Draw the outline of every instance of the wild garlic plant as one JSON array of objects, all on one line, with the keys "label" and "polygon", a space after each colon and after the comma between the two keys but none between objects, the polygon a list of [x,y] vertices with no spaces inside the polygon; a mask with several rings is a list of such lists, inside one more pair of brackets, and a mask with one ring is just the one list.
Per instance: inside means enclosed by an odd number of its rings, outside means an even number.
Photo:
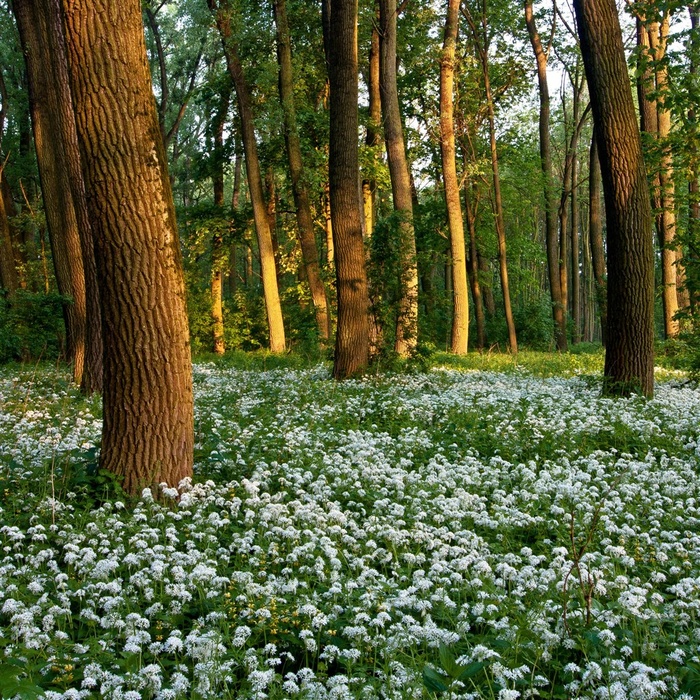
[{"label": "wild garlic plant", "polygon": [[[145,698],[497,698],[698,698],[700,675],[700,493],[700,393],[690,386],[659,383],[655,399],[606,400],[590,379],[444,370],[334,383],[324,368],[254,372],[201,363],[195,367],[197,477],[178,488],[147,489],[132,503],[94,467],[100,428],[99,406],[78,396],[57,370],[46,367],[33,378],[11,367],[0,370],[0,691],[3,697],[140,699]],[[46,484],[53,464],[54,484]]]}]

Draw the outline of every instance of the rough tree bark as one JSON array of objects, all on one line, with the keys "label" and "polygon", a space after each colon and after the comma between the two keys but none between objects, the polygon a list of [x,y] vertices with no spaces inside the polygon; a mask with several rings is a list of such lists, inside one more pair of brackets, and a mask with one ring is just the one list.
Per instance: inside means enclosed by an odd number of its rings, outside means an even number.
[{"label": "rough tree bark", "polygon": [[134,494],[142,487],[163,482],[173,485],[193,473],[193,396],[185,291],[171,189],[151,85],[139,0],[63,0],[70,79],[90,215],[93,226],[103,319],[104,357],[103,430],[100,462],[103,467],[124,478],[124,488]]},{"label": "rough tree bark", "polygon": [[441,60],[440,81],[440,120],[442,167],[450,237],[450,246],[452,267],[453,311],[451,338],[451,351],[456,354],[466,354],[468,349],[469,313],[465,243],[464,229],[460,199],[460,187],[457,174],[454,126],[454,87],[455,55],[459,24],[459,13],[461,0],[448,0]]},{"label": "rough tree bark", "polygon": [[221,37],[228,70],[235,87],[245,156],[245,162],[249,192],[252,205],[261,263],[261,270],[270,341],[270,350],[274,353],[281,353],[285,351],[285,334],[277,278],[272,235],[268,221],[257,149],[250,92],[234,41],[228,0],[208,0],[209,6],[214,13],[217,26]]},{"label": "rough tree bark", "polygon": [[59,125],[60,97],[54,78],[48,19],[38,0],[15,0],[13,7],[26,63],[30,110],[45,212],[53,255],[57,286],[60,293],[72,299],[63,305],[66,332],[67,358],[72,364],[74,381],[79,385],[82,381],[85,357],[87,316],[85,282],[80,235],[72,195],[69,168]]},{"label": "rough tree bark", "polygon": [[362,227],[362,206],[359,184],[358,129],[359,125],[358,106],[357,0],[330,0],[327,20],[324,24],[324,39],[328,49],[330,101],[329,188],[338,300],[338,313],[333,377],[339,379],[355,376],[365,371],[369,357],[369,301]]},{"label": "rough tree bark", "polygon": [[608,395],[626,395],[638,390],[646,396],[653,396],[654,288],[654,259],[652,241],[652,215],[640,136],[629,81],[618,15],[614,0],[573,0],[597,133],[606,206],[608,267],[608,331],[604,376],[604,393]]},{"label": "rough tree bark", "polygon": [[102,320],[92,226],[89,215],[71,92],[62,12],[60,0],[40,0],[40,6],[47,19],[52,57],[53,79],[58,95],[57,125],[60,131],[80,240],[85,284],[87,318],[85,360],[80,390],[89,395],[103,390],[103,361]]}]

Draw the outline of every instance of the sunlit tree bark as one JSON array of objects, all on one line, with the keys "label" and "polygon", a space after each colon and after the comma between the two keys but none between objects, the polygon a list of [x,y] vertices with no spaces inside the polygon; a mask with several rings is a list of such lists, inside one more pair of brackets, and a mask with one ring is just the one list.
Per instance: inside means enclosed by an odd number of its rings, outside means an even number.
[{"label": "sunlit tree bark", "polygon": [[171,189],[152,91],[139,0],[63,0],[68,60],[77,130],[95,242],[104,331],[104,379],[101,466],[124,478],[124,487],[130,494],[162,481],[174,486],[193,472],[193,399],[189,339],[184,283]]}]

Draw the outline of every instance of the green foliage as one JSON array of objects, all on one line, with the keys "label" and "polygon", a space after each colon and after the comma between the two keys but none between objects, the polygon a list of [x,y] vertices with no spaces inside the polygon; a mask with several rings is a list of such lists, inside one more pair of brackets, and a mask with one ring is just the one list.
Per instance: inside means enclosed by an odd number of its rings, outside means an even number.
[{"label": "green foliage", "polygon": [[62,307],[64,303],[70,303],[70,299],[55,293],[43,294],[20,289],[13,296],[11,300],[6,298],[0,300],[0,362],[15,360],[56,359],[62,351],[64,330]]}]

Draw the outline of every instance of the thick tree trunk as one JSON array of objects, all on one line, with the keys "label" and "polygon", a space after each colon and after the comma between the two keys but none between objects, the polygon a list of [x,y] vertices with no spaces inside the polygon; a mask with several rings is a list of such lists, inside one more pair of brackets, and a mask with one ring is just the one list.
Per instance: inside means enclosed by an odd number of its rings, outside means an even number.
[{"label": "thick tree trunk", "polygon": [[304,171],[295,110],[291,46],[285,0],[274,0],[274,11],[277,34],[277,52],[279,68],[279,91],[284,116],[286,144],[295,205],[298,231],[306,279],[308,283],[314,308],[319,335],[323,341],[328,341],[331,331],[327,295],[321,276],[309,196],[304,177]]},{"label": "thick tree trunk", "polygon": [[401,296],[399,302],[396,330],[395,351],[404,357],[414,351],[417,344],[418,322],[418,276],[410,174],[406,153],[398,97],[396,64],[397,60],[397,17],[396,0],[379,0],[380,14],[380,90],[386,148],[391,182],[394,209],[398,216],[398,229],[400,258],[399,267]]},{"label": "thick tree trunk", "polygon": [[607,334],[607,284],[605,254],[603,238],[601,195],[601,176],[597,142],[594,130],[590,148],[589,183],[589,235],[591,251],[592,265],[595,287],[595,295],[601,323],[601,335],[602,345],[606,346]]},{"label": "thick tree trunk", "polygon": [[442,166],[449,228],[453,286],[453,312],[451,342],[451,351],[456,354],[466,354],[468,349],[469,313],[465,241],[460,198],[460,188],[457,173],[454,128],[454,99],[453,95],[456,45],[458,35],[460,0],[448,0],[440,74],[440,119]]},{"label": "thick tree trunk", "polygon": [[82,381],[85,357],[87,315],[85,283],[80,236],[72,195],[69,169],[59,123],[60,97],[53,74],[54,58],[51,53],[48,17],[38,0],[16,0],[13,5],[26,63],[31,117],[44,205],[53,256],[57,284],[60,293],[71,298],[72,302],[64,304],[64,316],[66,328],[67,358],[73,367],[73,379],[79,385]]},{"label": "thick tree trunk", "polygon": [[555,196],[550,133],[550,99],[547,78],[548,49],[544,49],[535,23],[532,0],[525,0],[524,6],[526,23],[530,40],[536,59],[540,107],[539,116],[540,161],[544,180],[545,216],[545,235],[550,293],[557,348],[561,351],[567,351],[567,327],[565,310],[563,301],[559,268],[559,246],[557,232],[557,209]]},{"label": "thick tree trunk", "polygon": [[652,218],[646,174],[642,154],[641,142],[630,87],[618,15],[614,0],[573,0],[597,133],[606,206],[608,267],[608,333],[605,364],[604,392],[609,395],[625,395],[637,390],[648,396],[653,396],[654,368],[653,346],[654,338],[654,259],[651,234]]},{"label": "thick tree trunk", "polygon": [[268,222],[254,128],[250,92],[237,51],[232,32],[230,12],[228,8],[228,0],[208,0],[210,9],[214,11],[217,26],[220,33],[228,70],[233,82],[236,92],[245,157],[248,186],[252,205],[260,256],[263,287],[270,339],[270,350],[274,353],[285,352],[285,334],[280,300],[271,230]]},{"label": "thick tree trunk", "polygon": [[193,399],[189,340],[184,285],[174,207],[161,135],[152,94],[139,0],[63,0],[69,66],[78,136],[94,237],[104,325],[104,386],[101,466],[124,478],[124,489],[135,494],[143,487],[164,482],[174,486],[193,473]]},{"label": "thick tree trunk", "polygon": [[338,300],[338,315],[333,376],[338,380],[363,373],[367,367],[369,356],[369,301],[362,227],[362,205],[359,186],[358,111],[357,0],[330,0],[330,15],[324,26],[324,39],[329,49],[330,120],[329,167],[329,188]]}]

